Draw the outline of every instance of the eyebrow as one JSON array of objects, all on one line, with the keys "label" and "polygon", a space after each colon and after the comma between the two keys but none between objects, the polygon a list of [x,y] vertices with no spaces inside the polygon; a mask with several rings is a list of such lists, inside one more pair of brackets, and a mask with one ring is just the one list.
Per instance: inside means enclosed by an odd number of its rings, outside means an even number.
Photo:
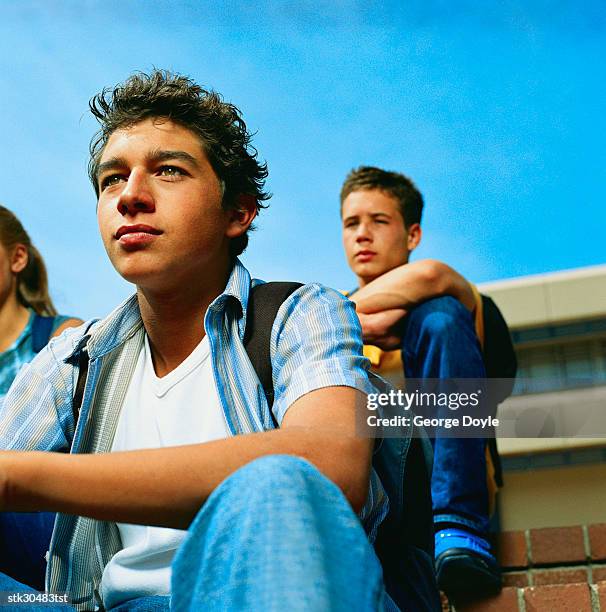
[{"label": "eyebrow", "polygon": [[147,161],[156,162],[175,160],[179,160],[188,163],[197,168],[199,168],[200,164],[196,158],[187,152],[180,150],[153,150],[147,157]]},{"label": "eyebrow", "polygon": [[[196,168],[200,167],[198,160],[190,154],[181,150],[152,150],[146,157],[146,161],[154,163],[163,162],[174,160],[178,160],[190,164]],[[96,175],[97,179],[105,172],[123,168],[128,165],[124,157],[113,157],[99,164]]]},{"label": "eyebrow", "polygon": [[119,157],[115,157],[99,164],[97,169],[96,176],[97,180],[104,172],[111,170],[115,170],[126,166],[126,162],[123,158]]},{"label": "eyebrow", "polygon": [[[375,212],[377,213],[372,213],[370,214],[371,218],[384,217],[391,219],[391,215],[385,212]],[[344,223],[351,220],[355,220],[359,219],[359,215],[353,215],[343,219]]]}]

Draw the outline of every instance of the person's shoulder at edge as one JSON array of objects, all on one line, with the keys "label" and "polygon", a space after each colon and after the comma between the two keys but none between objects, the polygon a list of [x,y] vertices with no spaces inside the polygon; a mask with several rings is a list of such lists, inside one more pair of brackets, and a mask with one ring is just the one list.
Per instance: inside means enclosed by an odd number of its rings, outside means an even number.
[{"label": "person's shoulder at edge", "polygon": [[130,295],[110,313],[103,318],[92,318],[85,321],[74,318],[68,320],[69,324],[60,333],[56,333],[29,365],[44,376],[48,366],[48,358],[58,362],[63,362],[76,352],[84,337],[101,337],[109,330],[115,327],[128,318],[140,319],[136,295]]},{"label": "person's shoulder at edge", "polygon": [[52,329],[51,338],[57,337],[63,333],[66,329],[78,327],[84,323],[85,321],[77,317],[69,315],[57,315],[54,320]]}]

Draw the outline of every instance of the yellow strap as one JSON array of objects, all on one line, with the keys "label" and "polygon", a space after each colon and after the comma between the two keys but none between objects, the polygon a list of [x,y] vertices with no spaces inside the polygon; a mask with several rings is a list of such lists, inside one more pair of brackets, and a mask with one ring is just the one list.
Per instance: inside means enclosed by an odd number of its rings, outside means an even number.
[{"label": "yellow strap", "polygon": [[474,284],[469,283],[471,287],[472,291],[474,295],[476,305],[474,311],[475,326],[476,334],[480,343],[480,345],[483,349],[484,341],[484,331],[483,308],[482,299],[480,294]]}]

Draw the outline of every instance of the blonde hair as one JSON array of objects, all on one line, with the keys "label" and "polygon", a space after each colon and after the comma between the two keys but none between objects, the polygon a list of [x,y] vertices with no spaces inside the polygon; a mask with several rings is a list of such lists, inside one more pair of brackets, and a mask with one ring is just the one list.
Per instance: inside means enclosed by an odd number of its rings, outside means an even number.
[{"label": "blonde hair", "polygon": [[37,314],[44,316],[55,316],[57,312],[48,291],[48,279],[45,265],[42,257],[37,249],[33,245],[29,236],[16,216],[8,209],[0,204],[0,241],[6,250],[10,252],[16,246],[20,244],[27,248],[28,256],[28,262],[26,266],[17,276],[17,296],[20,303],[27,307],[31,307]]}]

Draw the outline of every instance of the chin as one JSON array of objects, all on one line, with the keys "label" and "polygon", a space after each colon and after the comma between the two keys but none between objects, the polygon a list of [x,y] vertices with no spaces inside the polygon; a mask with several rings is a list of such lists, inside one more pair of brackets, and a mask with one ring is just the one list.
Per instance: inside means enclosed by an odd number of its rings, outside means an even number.
[{"label": "chin", "polygon": [[116,265],[114,266],[119,275],[128,282],[138,286],[154,284],[161,281],[162,276],[161,271],[157,266],[143,265],[130,265]]},{"label": "chin", "polygon": [[372,277],[376,277],[382,274],[382,273],[376,263],[372,263],[362,264],[358,264],[354,270],[354,272],[358,277],[365,278]]}]

